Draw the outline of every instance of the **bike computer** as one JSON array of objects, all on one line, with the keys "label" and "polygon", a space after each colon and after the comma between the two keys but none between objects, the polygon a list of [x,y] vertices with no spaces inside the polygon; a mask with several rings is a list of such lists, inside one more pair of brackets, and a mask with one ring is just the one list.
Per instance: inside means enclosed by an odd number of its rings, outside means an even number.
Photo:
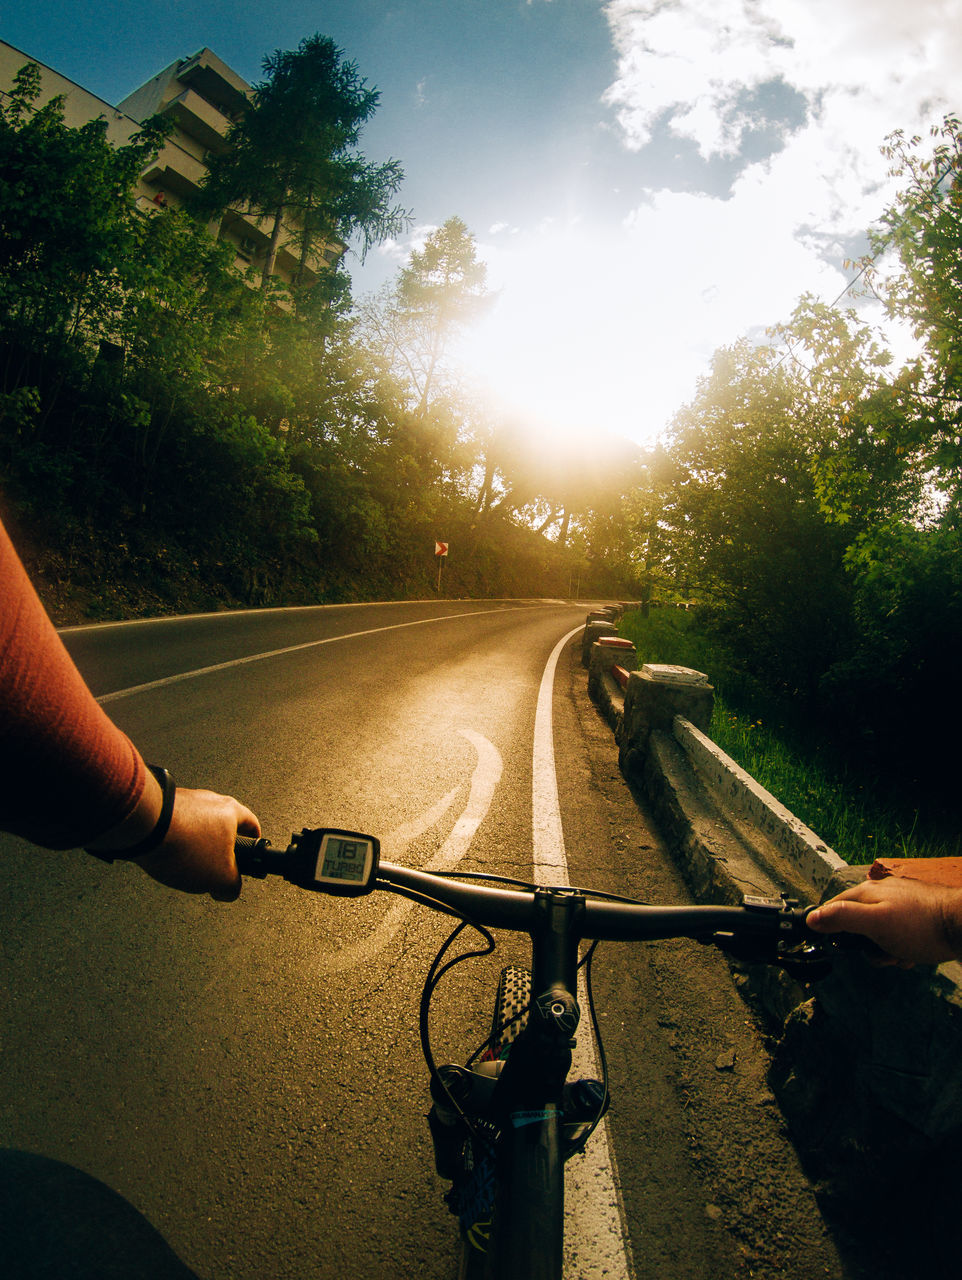
[{"label": "bike computer", "polygon": [[300,862],[298,882],[304,887],[335,895],[358,896],[368,893],[373,889],[379,863],[379,842],[375,837],[356,832],[333,829],[305,830],[293,840]]}]

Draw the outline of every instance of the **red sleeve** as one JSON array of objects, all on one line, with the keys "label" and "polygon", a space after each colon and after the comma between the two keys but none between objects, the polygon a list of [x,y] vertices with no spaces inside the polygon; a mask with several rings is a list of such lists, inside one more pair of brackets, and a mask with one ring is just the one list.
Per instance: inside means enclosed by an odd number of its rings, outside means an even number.
[{"label": "red sleeve", "polygon": [[122,821],[136,806],[144,787],[146,767],[130,740],[115,726],[90,693],[47,616],[6,533],[0,523],[0,827],[46,847],[64,849],[87,844]]}]

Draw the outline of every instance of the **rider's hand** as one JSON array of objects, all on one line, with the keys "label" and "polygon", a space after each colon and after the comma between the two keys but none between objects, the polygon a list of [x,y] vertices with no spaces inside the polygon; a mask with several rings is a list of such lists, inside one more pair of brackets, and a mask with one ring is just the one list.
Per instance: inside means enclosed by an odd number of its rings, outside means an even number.
[{"label": "rider's hand", "polygon": [[162,844],[154,851],[134,860],[154,879],[167,886],[190,893],[208,893],[218,901],[232,901],[240,895],[241,881],[234,854],[235,835],[260,836],[260,823],[252,812],[233,798],[206,791],[178,787],[169,830]]},{"label": "rider's hand", "polygon": [[962,890],[889,875],[881,880],[868,880],[843,892],[807,915],[807,924],[813,931],[828,933],[845,932],[863,935],[876,944],[888,957],[888,963],[915,964],[934,964],[962,958]]}]

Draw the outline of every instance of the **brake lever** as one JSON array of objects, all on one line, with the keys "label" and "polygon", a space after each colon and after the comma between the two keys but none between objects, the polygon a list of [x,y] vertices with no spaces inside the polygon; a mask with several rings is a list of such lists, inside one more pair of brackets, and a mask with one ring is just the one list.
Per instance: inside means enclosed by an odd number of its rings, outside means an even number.
[{"label": "brake lever", "polygon": [[826,976],[832,969],[831,955],[820,939],[803,939],[790,941],[773,936],[736,937],[730,934],[719,933],[711,936],[707,941],[732,957],[746,962],[765,963],[780,967],[791,976],[803,981],[817,981]]},{"label": "brake lever", "polygon": [[824,978],[832,969],[831,948],[823,937],[804,932],[804,920],[807,910],[801,910],[797,900],[783,894],[780,899],[747,896],[743,897],[743,906],[751,912],[777,918],[776,931],[751,935],[715,934],[709,941],[727,954],[744,961],[777,965],[797,980],[809,982]]},{"label": "brake lever", "polygon": [[[893,957],[869,938],[861,934],[845,932],[826,934],[808,931],[805,936],[807,941],[815,938],[829,956],[840,953],[846,954],[858,954],[871,963],[893,963]],[[803,921],[807,923],[807,916],[817,908],[813,905],[806,908],[802,914]]]}]

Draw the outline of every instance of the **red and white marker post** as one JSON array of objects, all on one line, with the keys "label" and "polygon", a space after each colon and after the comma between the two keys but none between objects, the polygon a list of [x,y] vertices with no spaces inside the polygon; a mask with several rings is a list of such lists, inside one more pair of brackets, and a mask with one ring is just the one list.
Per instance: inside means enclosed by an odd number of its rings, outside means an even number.
[{"label": "red and white marker post", "polygon": [[448,554],[448,543],[436,541],[435,546],[435,554],[438,560],[438,575],[437,592],[440,596],[442,568],[444,561]]}]

